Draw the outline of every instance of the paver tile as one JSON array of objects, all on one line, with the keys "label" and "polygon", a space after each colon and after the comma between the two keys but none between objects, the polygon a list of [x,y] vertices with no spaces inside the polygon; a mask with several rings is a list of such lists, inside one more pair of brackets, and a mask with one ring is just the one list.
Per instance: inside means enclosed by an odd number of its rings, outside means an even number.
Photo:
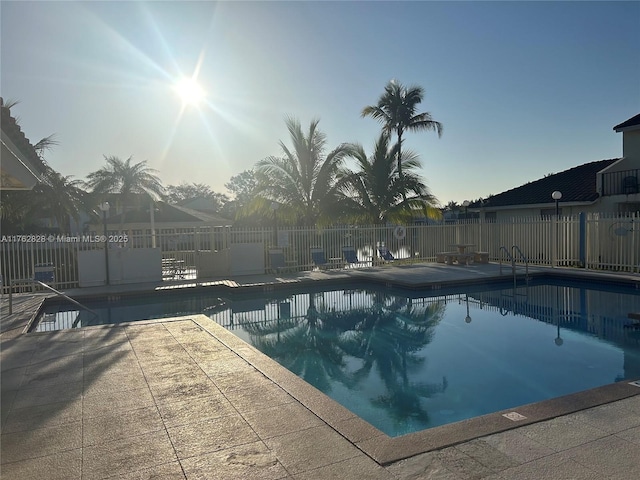
[{"label": "paver tile", "polygon": [[608,433],[613,433],[635,427],[640,425],[640,411],[633,413],[623,404],[614,402],[589,409],[572,414],[571,417],[588,424]]},{"label": "paver tile", "polygon": [[525,463],[555,453],[554,450],[538,442],[519,433],[518,429],[514,429],[503,432],[482,438],[483,441],[505,454],[519,463]]},{"label": "paver tile", "polygon": [[260,437],[262,439],[306,429],[324,424],[319,418],[299,403],[295,402],[260,410],[256,410],[248,412],[242,412],[243,416]]},{"label": "paver tile", "polygon": [[40,405],[70,401],[81,397],[82,393],[82,382],[73,382],[71,383],[57,384],[32,388],[22,388],[17,391],[12,408],[17,409]]},{"label": "paver tile", "polygon": [[136,472],[172,462],[177,461],[174,450],[166,432],[162,430],[135,437],[126,437],[113,442],[99,444],[83,448],[83,459],[82,476],[83,480],[95,480],[116,475],[124,475],[128,477],[130,472]]},{"label": "paver tile", "polygon": [[391,472],[385,469],[364,454],[358,456],[331,464],[317,469],[296,474],[295,480],[342,480],[346,479],[371,480],[395,480],[396,478]]},{"label": "paver tile", "polygon": [[220,393],[209,396],[201,397],[180,401],[159,403],[158,407],[164,423],[167,427],[171,427],[193,423],[198,423],[209,419],[238,414],[230,402]]},{"label": "paver tile", "polygon": [[103,415],[113,411],[117,411],[122,413],[127,411],[154,405],[155,403],[148,386],[121,391],[104,391],[95,390],[86,392],[83,398],[83,417],[86,418]]},{"label": "paver tile", "polygon": [[132,436],[138,436],[150,432],[164,429],[164,425],[157,409],[155,406],[151,406],[125,412],[120,412],[115,410],[106,415],[83,418],[83,446],[87,446],[110,442],[122,438]]},{"label": "paver tile", "polygon": [[587,443],[594,440],[608,435],[607,433],[597,428],[569,416],[555,418],[547,421],[525,426],[518,429],[519,433],[541,444],[551,448],[557,451],[565,450],[581,444]]},{"label": "paver tile", "polygon": [[8,414],[2,430],[3,433],[10,433],[41,428],[46,428],[72,422],[80,421],[82,418],[82,401],[79,397],[68,402],[53,403],[28,407],[20,409],[12,409]]},{"label": "paver tile", "polygon": [[229,401],[241,412],[246,412],[259,410],[289,403],[295,402],[295,399],[286,392],[278,385],[274,383],[269,383],[260,388],[256,389],[249,388],[232,390],[225,390],[224,394]]},{"label": "paver tile", "polygon": [[2,478],[13,480],[32,480],[36,479],[57,480],[81,479],[82,451],[81,447],[76,449],[45,456],[9,463],[3,464],[0,470]]},{"label": "paver tile", "polygon": [[560,452],[553,455],[537,459],[533,461],[502,471],[499,475],[505,480],[540,480],[544,479],[555,480],[604,480],[601,474],[590,469],[571,459],[566,456],[565,452]]},{"label": "paver tile", "polygon": [[222,417],[201,422],[168,428],[167,430],[175,448],[179,459],[200,455],[235,446],[258,441],[258,437],[245,420],[239,414]]},{"label": "paver tile", "polygon": [[188,480],[212,480],[216,479],[225,480],[275,480],[287,477],[287,472],[277,458],[275,454],[268,449],[264,443],[257,441],[182,460],[182,464]]},{"label": "paver tile", "polygon": [[1,449],[2,453],[1,460],[3,464],[56,453],[80,448],[82,445],[82,435],[81,422],[77,421],[51,427],[22,431],[11,433],[3,433],[1,436]]},{"label": "paver tile", "polygon": [[322,425],[305,430],[266,439],[265,442],[271,451],[275,453],[278,460],[282,463],[289,473],[294,474],[309,470],[314,470],[350,458],[358,456],[361,452],[327,425]]},{"label": "paver tile", "polygon": [[571,459],[584,466],[599,473],[603,479],[603,477],[610,474],[615,474],[619,475],[634,472],[637,479],[640,468],[640,449],[637,444],[632,443],[613,435],[562,452]]}]

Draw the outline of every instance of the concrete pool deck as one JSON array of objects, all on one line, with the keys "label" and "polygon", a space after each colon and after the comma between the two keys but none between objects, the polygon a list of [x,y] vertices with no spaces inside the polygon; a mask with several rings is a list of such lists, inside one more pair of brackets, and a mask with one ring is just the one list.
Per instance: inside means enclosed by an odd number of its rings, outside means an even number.
[{"label": "concrete pool deck", "polygon": [[[402,479],[636,479],[640,463],[640,389],[623,382],[514,410],[528,418],[516,422],[496,414],[390,439],[206,317],[199,315],[122,325],[21,335],[20,329],[30,318],[44,296],[21,295],[15,298],[13,315],[8,316],[6,295],[2,300],[1,344],[2,382],[2,438],[0,475],[4,478],[123,478]],[[427,264],[270,276],[245,277],[226,281],[229,286],[260,287],[311,281],[346,282],[375,277],[392,285],[477,281],[497,278],[497,265],[453,266]],[[83,294],[115,293],[133,290],[131,286],[84,290]],[[609,278],[639,281],[638,275],[614,275]]]}]

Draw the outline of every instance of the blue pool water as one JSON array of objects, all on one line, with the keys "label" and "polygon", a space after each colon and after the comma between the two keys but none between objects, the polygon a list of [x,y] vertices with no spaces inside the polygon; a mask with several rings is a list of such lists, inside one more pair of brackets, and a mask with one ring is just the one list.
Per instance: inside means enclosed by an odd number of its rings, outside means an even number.
[{"label": "blue pool water", "polygon": [[640,312],[640,289],[599,286],[572,282],[563,284],[498,285],[423,292],[412,292],[368,287],[347,290],[278,292],[262,297],[222,297],[219,292],[127,298],[118,302],[89,304],[101,317],[59,306],[50,306],[38,326],[38,330],[204,313],[388,435],[396,436],[620,381],[640,378],[640,331],[628,328],[628,312]]}]

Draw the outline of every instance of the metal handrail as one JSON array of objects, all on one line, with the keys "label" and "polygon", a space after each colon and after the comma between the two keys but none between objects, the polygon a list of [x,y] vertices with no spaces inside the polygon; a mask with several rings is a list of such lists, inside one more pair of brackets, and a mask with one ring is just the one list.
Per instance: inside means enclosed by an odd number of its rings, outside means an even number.
[{"label": "metal handrail", "polygon": [[96,316],[99,316],[99,314],[93,310],[88,308],[72,298],[65,294],[42,282],[38,280],[32,279],[18,279],[14,280],[11,280],[9,286],[9,314],[12,314],[12,305],[13,285],[21,283],[25,284],[28,283],[32,283],[37,284],[49,290],[62,297],[81,308],[88,311]]},{"label": "metal handrail", "polygon": [[[507,257],[511,262],[513,278],[514,278],[514,286],[516,282],[516,277],[515,254],[512,252],[516,251],[521,259],[525,262],[525,279],[528,280],[528,270],[529,264],[528,259],[517,245],[512,245],[511,252],[504,246],[500,246],[499,253],[503,251],[506,253]],[[499,258],[500,274],[502,274],[502,255],[500,255]]]}]

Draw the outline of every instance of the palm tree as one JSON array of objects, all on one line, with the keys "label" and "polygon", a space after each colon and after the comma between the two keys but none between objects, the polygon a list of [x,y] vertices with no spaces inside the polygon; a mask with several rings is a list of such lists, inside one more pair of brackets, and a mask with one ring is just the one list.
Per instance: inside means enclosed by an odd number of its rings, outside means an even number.
[{"label": "palm tree", "polygon": [[60,230],[65,233],[69,233],[70,219],[74,219],[78,223],[80,216],[80,212],[85,209],[85,199],[86,193],[82,190],[81,186],[83,182],[79,180],[74,180],[72,175],[64,176],[47,166],[43,181],[34,187],[34,191],[37,195],[36,200],[36,206],[39,212],[45,212],[51,219],[55,220]]},{"label": "palm tree", "polygon": [[164,188],[159,178],[155,175],[156,170],[147,167],[147,161],[131,164],[132,156],[124,161],[115,156],[105,156],[106,166],[88,175],[86,184],[95,194],[102,195],[110,193],[117,193],[121,195],[125,206],[131,205],[133,195],[145,195],[152,200],[156,197],[161,197],[164,193]]},{"label": "palm tree", "polygon": [[397,162],[398,174],[402,181],[403,175],[401,161],[402,156],[401,152],[402,138],[405,131],[433,130],[437,132],[439,137],[442,135],[443,127],[441,123],[432,119],[431,114],[427,112],[421,113],[416,113],[417,106],[422,102],[424,95],[424,88],[417,86],[406,87],[395,80],[391,80],[385,87],[385,93],[380,96],[377,105],[364,107],[361,117],[370,116],[379,121],[383,124],[383,129],[389,133],[395,131],[398,137]]},{"label": "palm tree", "polygon": [[401,181],[395,158],[400,145],[390,146],[390,135],[383,131],[375,144],[373,154],[368,158],[362,145],[354,144],[350,150],[350,154],[356,161],[360,171],[350,174],[343,190],[348,198],[344,203],[351,219],[359,223],[380,224],[391,222],[401,223],[411,218],[414,212],[420,212],[430,218],[438,218],[441,212],[434,206],[437,202],[421,179],[414,171],[420,168],[420,162],[414,153],[406,151],[400,162],[405,171],[403,181]]},{"label": "palm tree", "polygon": [[291,222],[299,222],[305,225],[314,225],[320,223],[329,223],[334,219],[340,208],[339,200],[341,196],[341,165],[349,150],[347,144],[341,144],[325,156],[326,136],[318,128],[319,119],[312,120],[305,136],[299,121],[288,117],[285,122],[288,128],[292,145],[291,149],[280,141],[283,157],[271,156],[258,162],[255,169],[256,186],[254,199],[249,210],[267,212],[273,202],[279,205],[278,216]]}]

